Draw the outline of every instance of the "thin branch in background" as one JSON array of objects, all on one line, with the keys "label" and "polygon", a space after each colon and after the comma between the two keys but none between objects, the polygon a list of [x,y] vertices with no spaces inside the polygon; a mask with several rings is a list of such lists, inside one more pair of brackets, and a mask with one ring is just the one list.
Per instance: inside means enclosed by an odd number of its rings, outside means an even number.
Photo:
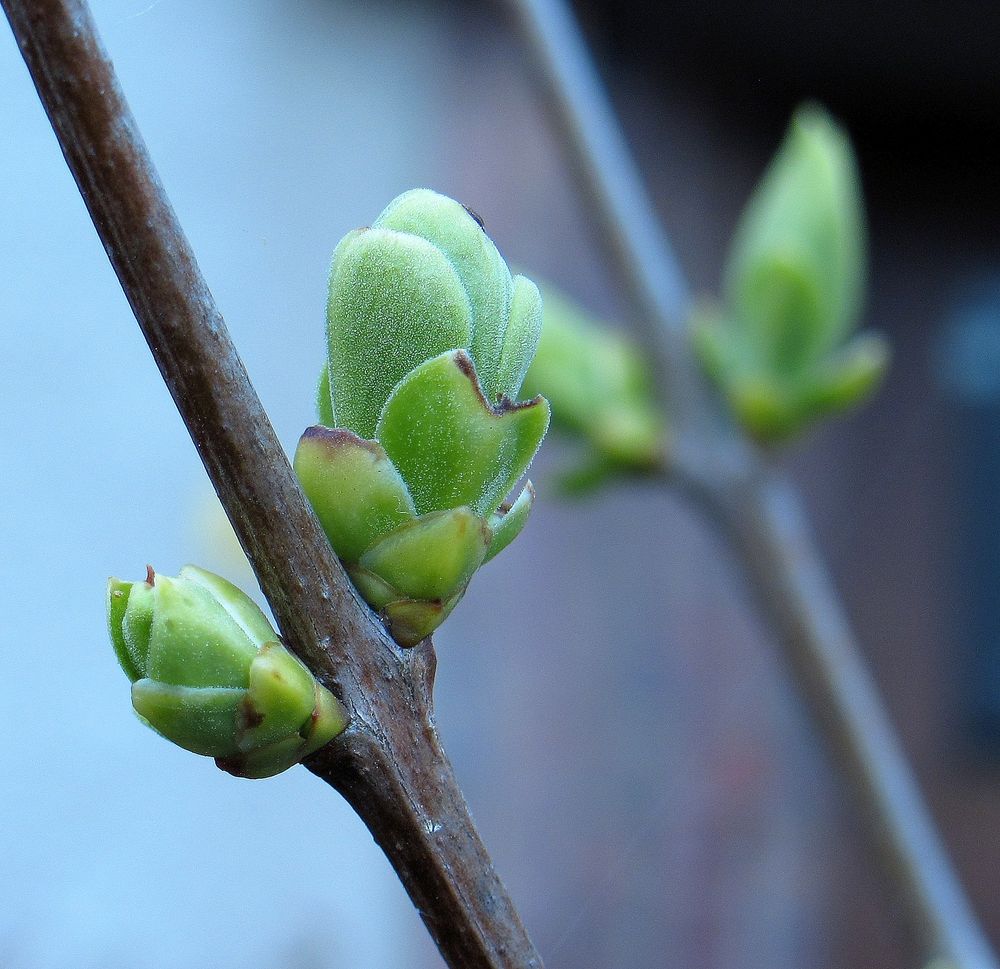
[{"label": "thin branch in background", "polygon": [[[357,596],[307,504],[231,340],[155,172],[84,0],[2,0],[3,6],[69,166],[136,317],[289,645],[348,707],[352,722],[345,734],[311,758],[307,766],[343,794],[357,810],[389,858],[449,965],[458,969],[520,969],[542,965],[476,831],[434,727],[431,695],[435,660],[431,641],[402,651]],[[310,832],[313,843],[322,844],[324,832]]]},{"label": "thin branch in background", "polygon": [[528,48],[534,56],[555,125],[569,151],[566,158],[577,178],[584,200],[597,219],[603,241],[634,310],[633,319],[663,378],[659,392],[673,416],[695,426],[711,411],[685,336],[691,298],[683,273],[652,206],[613,109],[570,9],[562,3],[509,0]]},{"label": "thin branch in background", "polygon": [[837,763],[851,783],[873,828],[889,872],[900,886],[930,955],[942,957],[958,969],[997,969],[998,965],[948,858],[892,726],[879,693],[817,551],[793,487],[750,447],[720,423],[717,406],[702,383],[684,338],[685,292],[671,249],[655,227],[655,214],[566,0],[508,0],[545,83],[546,94],[588,202],[596,209],[609,253],[644,317],[639,328],[649,350],[660,362],[661,397],[668,403],[676,437],[670,479],[694,498],[723,530],[813,709]]}]

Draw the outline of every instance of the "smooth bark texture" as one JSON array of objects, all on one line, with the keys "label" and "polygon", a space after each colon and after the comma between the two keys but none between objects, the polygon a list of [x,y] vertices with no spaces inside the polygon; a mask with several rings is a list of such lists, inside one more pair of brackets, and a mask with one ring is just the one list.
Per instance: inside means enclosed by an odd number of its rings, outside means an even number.
[{"label": "smooth bark texture", "polygon": [[653,360],[659,361],[659,388],[671,421],[670,464],[664,478],[688,493],[720,525],[813,711],[841,771],[852,786],[873,829],[887,867],[906,897],[916,930],[924,939],[929,957],[942,957],[955,969],[998,969],[998,965],[943,847],[864,658],[817,551],[794,489],[740,433],[722,410],[717,395],[701,380],[686,337],[688,294],[670,248],[656,224],[655,213],[577,25],[566,0],[507,0],[536,62],[545,92],[587,202],[595,212],[608,252],[634,301],[638,332]]},{"label": "smooth bark texture", "polygon": [[540,961],[476,831],[434,727],[431,697],[435,659],[430,640],[407,652],[397,646],[354,591],[307,504],[246,373],[153,168],[83,0],[1,0],[68,163],[136,317],[273,610],[285,641],[347,706],[352,720],[346,733],[310,759],[309,768],[348,797],[390,859],[449,965],[474,969],[541,967]]}]

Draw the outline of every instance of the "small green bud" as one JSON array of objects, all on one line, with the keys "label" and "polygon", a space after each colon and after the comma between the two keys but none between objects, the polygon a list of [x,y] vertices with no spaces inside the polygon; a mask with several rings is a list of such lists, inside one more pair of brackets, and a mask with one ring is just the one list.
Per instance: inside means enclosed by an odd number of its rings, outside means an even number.
[{"label": "small green bud", "polygon": [[144,583],[109,579],[107,608],[110,635],[120,664],[132,682],[132,703],[139,717],[160,734],[187,750],[215,758],[220,768],[238,776],[259,778],[278,774],[320,748],[344,730],[348,719],[342,706],[282,644],[261,610],[240,590],[220,577],[189,564],[174,578],[154,574],[150,567]]},{"label": "small green bud", "polygon": [[772,442],[792,435],[814,418],[855,405],[879,383],[888,358],[887,346],[881,337],[869,335],[844,345],[857,325],[864,289],[866,254],[863,205],[856,163],[847,135],[817,106],[799,108],[781,147],[746,208],[733,240],[724,276],[723,308],[696,313],[694,345],[709,375],[723,388],[739,420],[759,439]]},{"label": "small green bud", "polygon": [[550,413],[544,398],[514,403],[538,343],[542,319],[541,298],[533,282],[512,274],[477,217],[453,199],[419,188],[393,200],[370,228],[349,233],[336,248],[331,272],[327,316],[328,356],[316,394],[320,425],[306,430],[295,455],[295,469],[329,539],[364,598],[383,615],[400,645],[414,645],[435,629],[459,600],[477,568],[511,542],[526,520],[534,492],[528,483],[513,506],[504,504],[509,492],[524,474],[545,433]]},{"label": "small green bud", "polygon": [[596,320],[548,284],[544,287],[544,326],[538,349],[525,380],[526,392],[545,393],[552,404],[554,425],[586,442],[588,451],[583,468],[564,478],[563,485],[570,490],[587,490],[618,474],[649,471],[661,462],[665,428],[660,408],[654,396],[652,376],[639,350],[625,335]]}]

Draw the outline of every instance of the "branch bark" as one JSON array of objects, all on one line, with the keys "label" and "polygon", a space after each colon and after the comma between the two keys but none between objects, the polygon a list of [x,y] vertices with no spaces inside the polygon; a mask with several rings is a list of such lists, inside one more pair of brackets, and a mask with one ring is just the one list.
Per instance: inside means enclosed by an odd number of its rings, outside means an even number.
[{"label": "branch bark", "polygon": [[1,0],[4,9],[69,166],[144,335],[275,614],[285,641],[345,704],[352,718],[347,732],[309,760],[308,768],[344,794],[362,817],[400,877],[448,964],[456,969],[520,969],[542,965],[478,835],[435,729],[432,705],[434,650],[430,640],[411,650],[400,650],[355,592],[312,514],[241,362],[152,165],[84,0]]},{"label": "branch bark", "polygon": [[659,385],[671,419],[671,466],[665,478],[691,496],[723,531],[817,719],[833,756],[867,816],[887,867],[907,900],[914,925],[932,957],[940,956],[957,969],[998,969],[998,965],[950,862],[815,544],[791,484],[764,461],[723,412],[716,396],[700,377],[684,332],[689,309],[687,290],[591,58],[566,0],[506,0],[537,65],[544,91],[584,197],[593,210],[609,255],[634,302],[638,331],[652,359],[659,362]]}]

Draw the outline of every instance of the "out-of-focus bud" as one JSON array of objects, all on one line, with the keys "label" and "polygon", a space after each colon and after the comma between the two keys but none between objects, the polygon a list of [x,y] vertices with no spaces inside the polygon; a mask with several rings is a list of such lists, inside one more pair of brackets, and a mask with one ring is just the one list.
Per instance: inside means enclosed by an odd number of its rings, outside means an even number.
[{"label": "out-of-focus bud", "polygon": [[848,341],[857,324],[864,289],[866,260],[863,206],[856,164],[847,135],[817,106],[799,108],[783,144],[750,201],[735,234],[725,272],[723,306],[696,312],[695,346],[707,371],[725,392],[736,415],[752,434],[762,441],[776,441],[792,435],[813,419],[857,404],[877,386],[888,361],[888,346],[883,338],[871,333]]},{"label": "out-of-focus bud", "polygon": [[132,703],[139,717],[161,735],[191,752],[214,757],[219,768],[238,776],[259,778],[281,773],[330,741],[347,727],[345,709],[283,645],[260,609],[239,589],[218,576],[188,564],[175,579],[148,571],[146,582],[108,581],[108,618],[110,634],[120,664],[132,682]]},{"label": "out-of-focus bud", "polygon": [[524,474],[545,433],[550,413],[544,398],[514,404],[538,342],[542,316],[539,291],[527,278],[512,275],[477,217],[453,199],[420,188],[396,198],[370,227],[347,234],[334,252],[327,312],[328,357],[318,390],[319,425],[304,432],[295,457],[295,469],[333,547],[365,599],[384,616],[396,641],[410,647],[431,633],[458,602],[477,568],[511,542],[525,522],[534,492],[529,482],[512,506],[504,501]]},{"label": "out-of-focus bud", "polygon": [[651,374],[637,347],[623,334],[596,320],[547,283],[544,287],[544,325],[539,347],[525,380],[526,393],[544,393],[551,403],[554,425],[587,443],[589,452],[582,467],[563,477],[563,487],[577,492],[594,487],[606,479],[621,474],[649,472],[661,463],[665,428],[661,410],[654,396]]}]

